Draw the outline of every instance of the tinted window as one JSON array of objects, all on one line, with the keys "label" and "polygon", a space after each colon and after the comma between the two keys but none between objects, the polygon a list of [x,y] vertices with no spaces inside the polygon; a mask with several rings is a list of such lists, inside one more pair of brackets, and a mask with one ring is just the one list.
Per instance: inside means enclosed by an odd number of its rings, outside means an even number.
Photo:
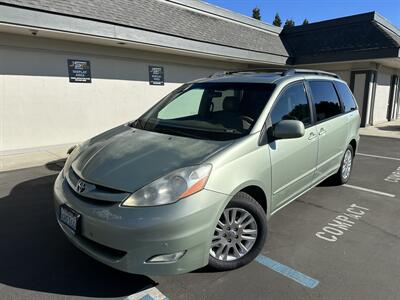
[{"label": "tinted window", "polygon": [[302,83],[298,83],[291,86],[285,90],[278,100],[272,111],[271,116],[272,126],[282,120],[298,120],[303,122],[305,126],[311,124],[311,117],[310,110],[304,86]]},{"label": "tinted window", "polygon": [[335,82],[335,84],[336,86],[342,101],[344,107],[344,111],[347,112],[354,110],[358,109],[357,108],[354,98],[350,90],[347,85],[347,84],[340,82]]},{"label": "tinted window", "polygon": [[316,115],[317,121],[321,121],[332,117],[337,115],[341,113],[341,108],[339,99],[337,94],[332,83],[327,81],[310,81],[309,83],[311,90],[316,111]]}]

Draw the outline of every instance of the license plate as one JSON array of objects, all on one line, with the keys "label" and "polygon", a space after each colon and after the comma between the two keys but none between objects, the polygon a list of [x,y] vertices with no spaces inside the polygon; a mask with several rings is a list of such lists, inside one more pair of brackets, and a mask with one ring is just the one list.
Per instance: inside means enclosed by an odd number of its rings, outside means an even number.
[{"label": "license plate", "polygon": [[79,224],[80,214],[79,214],[72,209],[65,205],[61,205],[63,206],[60,206],[60,213],[59,217],[60,221],[64,224],[76,234],[77,233],[79,228]]}]

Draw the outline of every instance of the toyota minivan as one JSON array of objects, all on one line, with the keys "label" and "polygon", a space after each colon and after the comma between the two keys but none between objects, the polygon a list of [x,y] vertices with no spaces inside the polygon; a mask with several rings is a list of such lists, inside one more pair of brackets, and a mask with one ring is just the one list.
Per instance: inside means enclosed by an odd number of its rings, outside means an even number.
[{"label": "toyota minivan", "polygon": [[279,70],[253,70],[226,72],[185,84],[168,95],[136,120],[109,130],[71,149],[64,167],[56,180],[54,189],[57,220],[67,237],[80,249],[94,258],[114,268],[133,273],[150,275],[177,274],[191,271],[207,265],[216,270],[227,270],[240,267],[252,261],[263,248],[267,235],[267,220],[280,209],[329,177],[340,185],[346,183],[349,179],[359,140],[360,117],[355,100],[346,83],[335,74],[310,70],[283,69]]}]

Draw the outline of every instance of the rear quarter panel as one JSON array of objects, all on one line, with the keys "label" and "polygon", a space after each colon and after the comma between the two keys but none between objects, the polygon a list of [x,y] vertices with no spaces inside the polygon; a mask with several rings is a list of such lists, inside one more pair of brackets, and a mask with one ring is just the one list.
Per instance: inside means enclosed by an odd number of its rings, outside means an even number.
[{"label": "rear quarter panel", "polygon": [[358,110],[348,113],[348,142],[349,144],[352,139],[356,140],[358,147],[360,137],[359,135],[359,131],[361,120],[361,118]]}]

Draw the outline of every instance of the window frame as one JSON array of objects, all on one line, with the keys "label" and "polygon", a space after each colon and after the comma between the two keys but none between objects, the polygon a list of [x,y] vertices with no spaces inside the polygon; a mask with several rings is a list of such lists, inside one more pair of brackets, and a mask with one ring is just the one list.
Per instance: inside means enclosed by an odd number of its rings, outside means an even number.
[{"label": "window frame", "polygon": [[268,114],[267,121],[269,122],[269,126],[272,127],[272,120],[271,118],[272,112],[280,99],[285,92],[294,85],[301,84],[303,85],[304,90],[307,100],[309,108],[310,116],[310,124],[306,125],[303,123],[306,129],[310,127],[314,126],[315,122],[315,116],[314,116],[312,104],[311,99],[305,84],[305,80],[299,80],[288,83],[282,90],[281,90],[275,99],[275,100]]},{"label": "window frame", "polygon": [[311,122],[308,126],[304,125],[306,129],[315,126],[315,119],[311,100],[309,92],[307,88],[306,82],[303,78],[286,84],[275,98],[273,103],[264,122],[264,124],[260,132],[259,140],[258,141],[258,145],[261,146],[274,142],[275,140],[272,134],[272,124],[271,115],[273,110],[277,104],[282,95],[286,92],[286,90],[294,85],[298,84],[302,84],[304,89],[308,104],[310,113],[310,118]]},{"label": "window frame", "polygon": [[[306,79],[305,82],[306,87],[310,98],[312,103],[312,110],[314,118],[314,125],[317,125],[333,119],[344,115],[344,107],[342,101],[334,83],[334,80],[324,79]],[[336,94],[338,98],[340,107],[340,113],[334,116],[324,119],[320,121],[317,120],[316,108],[313,95],[312,92],[311,87],[308,82],[316,82],[314,81],[321,82],[326,82],[331,83]]]}]

